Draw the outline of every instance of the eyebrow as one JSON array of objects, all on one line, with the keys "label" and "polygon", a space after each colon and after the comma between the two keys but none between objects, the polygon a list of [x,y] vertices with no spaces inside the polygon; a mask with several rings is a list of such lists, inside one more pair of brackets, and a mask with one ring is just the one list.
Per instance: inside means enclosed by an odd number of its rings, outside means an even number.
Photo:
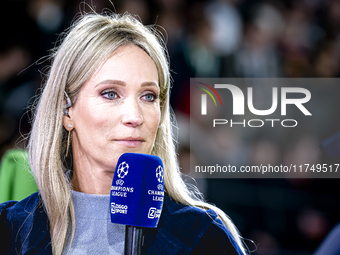
[{"label": "eyebrow", "polygon": [[[115,80],[107,79],[109,80],[104,80],[98,83],[95,87],[99,86],[100,85],[109,84],[113,84],[122,86],[126,86],[126,83],[123,81],[119,80]],[[150,86],[154,86],[158,87],[157,83],[156,83],[152,81],[150,82],[143,82],[141,85],[141,87]]]},{"label": "eyebrow", "polygon": [[109,84],[114,84],[122,86],[126,86],[126,83],[122,81],[118,80],[114,80],[108,79],[109,80],[104,80],[98,83],[98,85],[97,83],[95,87],[96,87],[100,85]]}]

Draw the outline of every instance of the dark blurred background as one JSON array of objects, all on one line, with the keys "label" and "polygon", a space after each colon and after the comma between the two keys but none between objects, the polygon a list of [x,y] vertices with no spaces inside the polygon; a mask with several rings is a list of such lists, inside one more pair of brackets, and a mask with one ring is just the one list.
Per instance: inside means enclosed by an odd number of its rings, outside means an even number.
[{"label": "dark blurred background", "polygon": [[[253,0],[187,1],[177,0],[142,0],[112,1],[114,8],[108,0],[86,1],[99,12],[106,8],[122,13],[126,11],[138,15],[145,25],[157,24],[165,36],[169,52],[173,81],[171,101],[179,127],[179,143],[178,148],[180,161],[183,172],[187,174],[190,153],[189,138],[189,93],[190,77],[320,77],[324,78],[339,77],[340,35],[340,0],[285,0],[275,1]],[[335,179],[208,179],[198,181],[206,199],[224,210],[233,220],[243,236],[254,241],[258,248],[253,254],[264,255],[311,255],[329,231],[340,219],[339,180]],[[49,50],[53,48],[58,41],[58,35],[70,25],[76,14],[83,10],[90,11],[89,7],[76,0],[59,1],[55,0],[1,0],[0,24],[2,33],[0,43],[0,158],[7,149],[24,148],[26,141],[23,137],[29,134],[31,114],[28,109],[42,85],[47,68],[51,63],[48,58]],[[318,163],[318,145],[313,137],[308,137],[291,148],[291,156],[302,155],[314,157]],[[254,159],[277,156],[276,146],[258,137],[251,148]],[[295,132],[291,139],[287,139],[286,147],[290,148],[291,141],[303,135],[303,130]],[[251,250],[256,249],[251,242],[245,242]],[[234,145],[236,137],[230,137],[230,146]]]}]

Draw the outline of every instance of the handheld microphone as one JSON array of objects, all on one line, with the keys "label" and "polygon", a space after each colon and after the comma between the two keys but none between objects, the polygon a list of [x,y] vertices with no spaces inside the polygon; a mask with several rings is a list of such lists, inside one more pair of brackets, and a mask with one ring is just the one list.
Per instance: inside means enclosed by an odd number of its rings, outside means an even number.
[{"label": "handheld microphone", "polygon": [[142,235],[142,228],[156,228],[160,217],[164,198],[164,173],[162,161],[159,157],[152,155],[133,153],[125,153],[118,159],[112,183],[110,195],[111,215],[111,222],[126,225],[125,244],[125,255],[135,255],[141,253]]}]

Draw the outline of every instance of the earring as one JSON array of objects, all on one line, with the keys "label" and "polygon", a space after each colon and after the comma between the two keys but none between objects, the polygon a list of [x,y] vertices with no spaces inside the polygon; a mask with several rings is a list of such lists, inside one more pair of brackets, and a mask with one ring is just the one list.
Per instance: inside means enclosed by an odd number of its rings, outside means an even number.
[{"label": "earring", "polygon": [[70,135],[72,128],[73,130],[73,125],[72,124],[68,124],[67,127],[69,128],[68,133],[67,144],[66,155],[67,158],[68,154],[70,143],[70,139],[71,133]]}]

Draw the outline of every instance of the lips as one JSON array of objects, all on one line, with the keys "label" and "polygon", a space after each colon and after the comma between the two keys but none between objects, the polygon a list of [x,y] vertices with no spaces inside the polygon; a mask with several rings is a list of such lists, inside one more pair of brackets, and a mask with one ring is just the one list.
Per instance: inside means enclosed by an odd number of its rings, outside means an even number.
[{"label": "lips", "polygon": [[116,139],[114,141],[124,146],[134,148],[139,147],[145,140],[139,137],[128,137],[124,138]]}]

